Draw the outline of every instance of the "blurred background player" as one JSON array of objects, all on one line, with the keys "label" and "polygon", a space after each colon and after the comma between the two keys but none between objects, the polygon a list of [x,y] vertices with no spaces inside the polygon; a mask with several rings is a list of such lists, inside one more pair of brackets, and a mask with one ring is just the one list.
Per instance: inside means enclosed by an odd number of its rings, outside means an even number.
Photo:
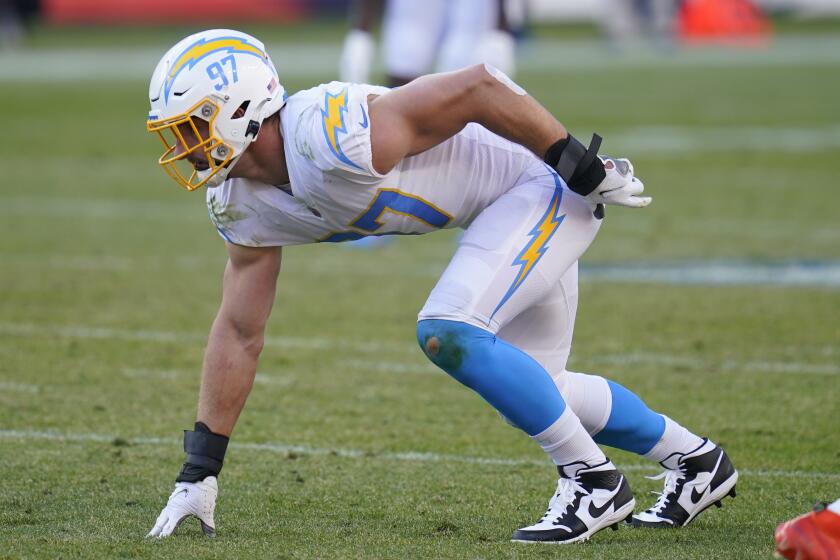
[{"label": "blurred background player", "polygon": [[340,63],[340,80],[362,84],[370,82],[370,71],[375,52],[375,44],[371,30],[384,11],[382,38],[382,44],[387,86],[397,87],[431,71],[450,71],[481,62],[492,64],[510,76],[514,73],[514,40],[510,30],[508,14],[511,2],[503,0],[430,0],[423,2],[408,0],[354,0],[351,10],[351,30],[345,38]]},{"label": "blurred background player", "polygon": [[680,0],[604,0],[605,13],[601,19],[601,24],[608,41],[612,47],[621,50],[632,47],[640,43],[642,38],[649,38],[653,40],[655,46],[662,48],[670,48],[674,43],[675,19]]},{"label": "blurred background player", "polygon": [[10,48],[18,46],[26,35],[28,23],[36,16],[39,10],[40,4],[39,0],[0,0],[0,49],[5,48]]},{"label": "blurred background player", "polygon": [[775,534],[776,554],[789,560],[840,560],[840,499],[830,504],[822,504],[813,511],[781,524],[777,528]]},{"label": "blurred background player", "polygon": [[380,21],[385,0],[353,0],[350,6],[349,15],[351,29],[344,39],[339,66],[339,80],[356,83],[367,83],[370,78],[370,72],[375,52],[375,41],[372,34],[372,28]]}]

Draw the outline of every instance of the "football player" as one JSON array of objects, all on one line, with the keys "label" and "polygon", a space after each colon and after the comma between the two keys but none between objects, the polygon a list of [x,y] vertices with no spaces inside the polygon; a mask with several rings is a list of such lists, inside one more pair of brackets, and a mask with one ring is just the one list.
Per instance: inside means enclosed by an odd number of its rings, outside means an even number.
[{"label": "football player", "polygon": [[[231,30],[210,30],[185,38],[165,54],[152,75],[147,130],[159,135],[166,146],[159,162],[180,186],[191,191],[205,186],[209,214],[228,250],[220,309],[211,328],[204,361],[196,424],[184,437],[186,457],[174,490],[149,536],[170,536],[185,517],[195,514],[207,534],[215,533],[213,514],[218,483],[229,438],[250,391],[276,289],[284,245],[337,242],[387,234],[422,234],[446,228],[464,228],[461,243],[418,316],[417,337],[420,347],[432,362],[475,392],[541,446],[556,467],[560,480],[543,518],[513,533],[513,541],[577,542],[628,519],[636,526],[681,527],[734,490],[738,475],[723,449],[649,408],[630,390],[600,376],[566,371],[577,304],[577,263],[601,227],[604,204],[641,208],[651,203],[629,161],[599,155],[599,136],[586,146],[576,139],[549,112],[498,69],[485,65],[424,77],[393,90],[377,86],[332,82],[287,97],[263,44],[251,36]],[[599,443],[637,453],[664,466],[664,492],[650,508],[634,516],[635,499],[625,477],[598,447]]]},{"label": "football player", "polygon": [[514,40],[508,26],[506,3],[512,0],[428,0],[424,2],[408,0],[353,0],[351,12],[351,29],[345,37],[339,67],[341,81],[363,83],[368,82],[375,49],[371,28],[384,9],[382,40],[387,83],[392,87],[403,85],[415,78],[430,72],[437,65],[438,71],[450,71],[481,62],[492,64],[510,75],[514,68]]}]

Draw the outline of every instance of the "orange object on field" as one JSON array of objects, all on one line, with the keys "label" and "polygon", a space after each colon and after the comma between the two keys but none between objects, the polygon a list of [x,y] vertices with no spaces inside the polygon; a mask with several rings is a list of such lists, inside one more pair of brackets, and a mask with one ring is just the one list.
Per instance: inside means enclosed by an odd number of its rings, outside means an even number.
[{"label": "orange object on field", "polygon": [[814,511],[781,524],[777,528],[775,534],[776,551],[778,555],[790,560],[840,560],[840,515],[827,509]]},{"label": "orange object on field", "polygon": [[677,31],[679,38],[685,42],[694,43],[728,43],[754,45],[762,45],[768,41],[771,33],[771,28],[768,18],[749,0],[683,0],[678,16]]}]

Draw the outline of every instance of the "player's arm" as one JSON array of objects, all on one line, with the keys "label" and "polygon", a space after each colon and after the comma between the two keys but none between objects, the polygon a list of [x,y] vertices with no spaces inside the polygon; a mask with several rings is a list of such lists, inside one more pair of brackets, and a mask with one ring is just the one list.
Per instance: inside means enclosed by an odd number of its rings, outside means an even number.
[{"label": "player's arm", "polygon": [[215,533],[214,512],[217,489],[216,478],[221,469],[229,438],[252,387],[258,359],[263,346],[265,326],[272,308],[281,260],[281,248],[251,248],[228,244],[229,259],[224,272],[222,303],[211,328],[205,355],[195,431],[185,431],[184,444],[187,458],[176,480],[176,488],[148,536],[155,537],[170,536],[184,519],[192,515],[198,517],[205,533],[210,537]]},{"label": "player's arm", "polygon": [[258,359],[263,347],[265,326],[273,305],[281,260],[281,248],[256,248],[240,246],[228,243],[229,258],[224,273],[222,303],[211,328],[205,356],[198,406],[197,421],[206,424],[212,432],[227,436],[231,433],[252,387]]},{"label": "player's arm", "polygon": [[503,137],[527,148],[557,170],[572,190],[597,202],[607,202],[635,206],[645,206],[651,200],[635,196],[641,189],[642,183],[632,177],[632,167],[597,157],[600,137],[587,148],[569,134],[565,128],[549,111],[497,69],[483,64],[458,71],[421,77],[406,85],[370,100],[369,105],[373,166],[378,173],[387,173],[404,157],[422,152],[442,142],[456,134],[469,123],[474,122]]}]

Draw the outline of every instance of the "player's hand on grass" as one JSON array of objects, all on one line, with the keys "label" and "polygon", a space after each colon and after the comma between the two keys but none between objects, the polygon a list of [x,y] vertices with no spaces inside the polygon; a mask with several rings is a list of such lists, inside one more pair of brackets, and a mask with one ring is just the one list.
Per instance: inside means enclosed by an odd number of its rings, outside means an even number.
[{"label": "player's hand on grass", "polygon": [[215,537],[214,509],[218,490],[216,477],[210,476],[196,483],[184,482],[176,483],[175,489],[170,496],[167,504],[158,517],[154,526],[147,536],[153,538],[160,538],[172,535],[183,521],[190,516],[194,516],[199,519],[203,532],[209,537]]},{"label": "player's hand on grass", "polygon": [[616,205],[637,208],[645,207],[651,203],[652,197],[638,196],[644,189],[644,185],[638,178],[634,177],[634,170],[630,160],[613,158],[606,156],[598,156],[603,161],[607,177],[590,193],[585,197],[593,204],[599,204]]}]

